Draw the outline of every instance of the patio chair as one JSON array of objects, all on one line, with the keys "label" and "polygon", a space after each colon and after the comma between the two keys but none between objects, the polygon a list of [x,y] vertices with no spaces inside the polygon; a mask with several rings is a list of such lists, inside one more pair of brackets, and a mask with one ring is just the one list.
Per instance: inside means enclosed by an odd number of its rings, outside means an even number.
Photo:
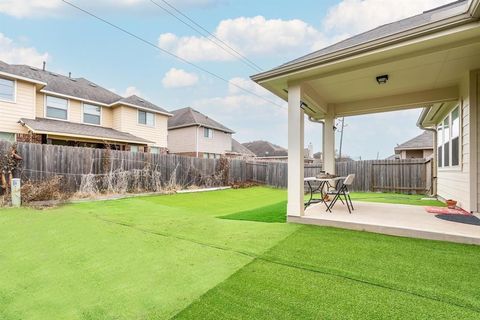
[{"label": "patio chair", "polygon": [[[349,174],[345,179],[341,185],[337,190],[335,190],[328,192],[328,195],[332,195],[333,197],[332,201],[330,203],[327,207],[327,212],[332,212],[331,210],[334,206],[336,202],[340,199],[341,202],[345,204],[346,203],[349,213],[351,213],[354,209],[352,201],[349,192],[349,187],[352,185],[355,178],[355,174]],[[342,196],[344,197],[345,202],[343,201]]]}]

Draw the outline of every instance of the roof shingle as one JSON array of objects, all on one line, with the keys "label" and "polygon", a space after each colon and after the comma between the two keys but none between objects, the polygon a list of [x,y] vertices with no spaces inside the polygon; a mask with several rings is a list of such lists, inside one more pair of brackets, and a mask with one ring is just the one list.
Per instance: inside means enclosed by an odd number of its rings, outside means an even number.
[{"label": "roof shingle", "polygon": [[60,135],[64,134],[77,136],[89,137],[96,140],[101,140],[125,142],[132,142],[142,144],[148,144],[153,142],[133,135],[129,133],[123,132],[110,128],[71,122],[41,118],[31,119],[22,118],[21,121],[30,129],[34,132],[43,133],[55,133]]},{"label": "roof shingle", "polygon": [[169,118],[168,123],[168,128],[170,129],[186,127],[198,125],[232,134],[234,133],[234,131],[194,109],[188,107],[172,111],[173,117]]},{"label": "roof shingle", "polygon": [[407,141],[395,147],[395,151],[408,150],[430,149],[433,149],[433,144],[434,146],[433,139],[433,132],[431,131],[424,131],[423,133],[419,135],[414,138]]}]

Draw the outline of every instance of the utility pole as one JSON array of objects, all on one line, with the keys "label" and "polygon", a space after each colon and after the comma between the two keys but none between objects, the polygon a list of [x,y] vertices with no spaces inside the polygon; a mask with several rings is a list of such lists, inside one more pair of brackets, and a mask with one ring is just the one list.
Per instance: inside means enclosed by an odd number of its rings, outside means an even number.
[{"label": "utility pole", "polygon": [[341,124],[340,138],[339,153],[339,158],[341,161],[342,157],[342,153],[343,137],[345,124],[344,119],[344,117],[342,117]]}]

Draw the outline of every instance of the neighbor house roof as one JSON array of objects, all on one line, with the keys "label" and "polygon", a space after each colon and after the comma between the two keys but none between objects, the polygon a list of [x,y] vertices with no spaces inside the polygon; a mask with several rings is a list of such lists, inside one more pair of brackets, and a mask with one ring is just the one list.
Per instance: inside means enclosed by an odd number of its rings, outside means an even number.
[{"label": "neighbor house roof", "polygon": [[280,146],[274,144],[267,141],[263,141],[259,140],[261,141],[256,141],[245,143],[242,144],[251,151],[257,156],[261,157],[270,156],[288,156],[288,150]]},{"label": "neighbor house roof", "polygon": [[403,150],[414,150],[433,149],[434,142],[433,140],[434,136],[432,131],[424,131],[423,133],[419,135],[414,138],[407,141],[395,147],[395,152],[397,152]]},{"label": "neighbor house roof", "polygon": [[226,133],[234,133],[234,131],[205,115],[196,110],[189,107],[184,108],[172,111],[173,117],[169,118],[168,123],[168,129],[174,129],[193,126],[201,126],[225,132]]},{"label": "neighbor house roof", "polygon": [[142,99],[136,96],[125,98],[113,92],[102,87],[95,83],[84,78],[73,78],[48,71],[25,65],[16,65],[10,64],[0,61],[0,74],[5,74],[15,76],[28,81],[33,81],[42,85],[42,92],[54,94],[62,96],[74,98],[93,103],[109,106],[125,103],[137,108],[150,110],[169,115],[166,110]]},{"label": "neighbor house roof", "polygon": [[255,153],[254,153],[239,142],[237,140],[233,139],[232,140],[232,152],[248,156],[250,156],[254,157],[255,155]]},{"label": "neighbor house roof", "polygon": [[435,23],[439,23],[457,16],[463,16],[469,9],[469,0],[460,0],[451,3],[402,20],[383,25],[376,28],[349,38],[334,44],[281,65],[268,71],[252,76],[252,79],[259,81],[265,78],[272,77],[284,72],[286,73],[303,67],[307,63],[321,63],[323,59],[330,58],[334,60],[333,56],[342,52],[342,53],[363,45],[391,37],[399,36],[404,33],[411,30]]},{"label": "neighbor house roof", "polygon": [[145,144],[154,143],[152,142],[128,133],[119,131],[114,129],[98,126],[84,124],[64,121],[41,118],[31,119],[22,118],[20,121],[30,130],[35,133],[42,134],[55,134],[64,136],[81,137],[98,140],[101,140]]}]

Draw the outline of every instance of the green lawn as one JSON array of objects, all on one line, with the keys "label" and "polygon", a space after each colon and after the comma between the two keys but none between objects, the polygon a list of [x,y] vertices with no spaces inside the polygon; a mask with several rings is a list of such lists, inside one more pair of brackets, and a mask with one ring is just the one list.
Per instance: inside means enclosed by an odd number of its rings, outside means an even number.
[{"label": "green lawn", "polygon": [[474,319],[480,317],[480,263],[480,247],[386,236],[327,228],[284,224],[286,191],[260,188],[125,199],[113,201],[80,203],[48,210],[8,209],[0,210],[0,319],[167,319],[172,317],[182,319],[319,319],[401,318],[432,319]]}]

